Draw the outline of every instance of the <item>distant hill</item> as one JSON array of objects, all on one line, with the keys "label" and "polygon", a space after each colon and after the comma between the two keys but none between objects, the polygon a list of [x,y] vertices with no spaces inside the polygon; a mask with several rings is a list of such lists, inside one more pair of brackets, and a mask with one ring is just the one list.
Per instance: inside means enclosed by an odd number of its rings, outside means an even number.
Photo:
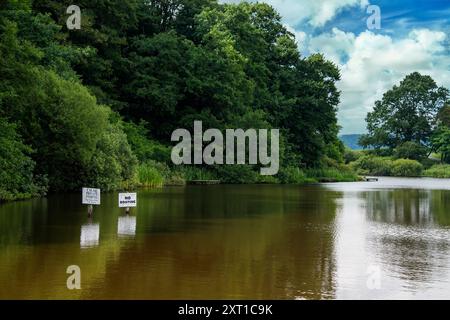
[{"label": "distant hill", "polygon": [[364,148],[358,144],[359,138],[363,135],[361,134],[346,134],[348,135],[343,135],[339,136],[340,140],[344,143],[344,145],[353,150],[361,150]]}]

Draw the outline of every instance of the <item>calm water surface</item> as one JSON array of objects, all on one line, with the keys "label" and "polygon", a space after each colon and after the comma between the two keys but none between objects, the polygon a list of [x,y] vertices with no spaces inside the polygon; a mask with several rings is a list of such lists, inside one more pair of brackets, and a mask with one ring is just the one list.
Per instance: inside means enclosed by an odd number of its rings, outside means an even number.
[{"label": "calm water surface", "polygon": [[[155,299],[436,299],[450,299],[450,180],[381,178],[379,182],[326,184],[305,186],[254,185],[246,186],[191,186],[142,191],[138,193],[138,206],[128,217],[117,206],[117,193],[102,194],[102,205],[94,209],[94,218],[89,220],[79,194],[51,196],[47,198],[0,205],[0,299],[12,298]],[[67,290],[68,265],[78,265],[81,269],[81,290]]]}]

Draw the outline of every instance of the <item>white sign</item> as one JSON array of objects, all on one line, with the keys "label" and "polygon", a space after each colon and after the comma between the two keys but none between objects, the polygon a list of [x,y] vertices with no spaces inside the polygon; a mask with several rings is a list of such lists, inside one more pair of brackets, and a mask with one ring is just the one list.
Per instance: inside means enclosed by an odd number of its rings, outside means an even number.
[{"label": "white sign", "polygon": [[136,193],[119,193],[119,206],[120,208],[135,207],[137,206],[137,197]]},{"label": "white sign", "polygon": [[100,189],[88,188],[83,188],[82,191],[82,204],[95,205],[100,205]]}]

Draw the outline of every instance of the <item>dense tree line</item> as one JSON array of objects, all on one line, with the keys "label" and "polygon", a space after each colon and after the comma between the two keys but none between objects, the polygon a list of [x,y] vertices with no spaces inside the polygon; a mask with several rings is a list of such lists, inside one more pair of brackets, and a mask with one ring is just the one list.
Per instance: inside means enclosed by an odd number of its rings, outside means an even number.
[{"label": "dense tree line", "polygon": [[[41,192],[74,190],[86,184],[114,190],[134,181],[137,163],[155,161],[170,166],[169,150],[170,134],[178,127],[191,128],[194,120],[202,120],[205,127],[224,128],[278,128],[282,130],[281,171],[277,181],[291,182],[289,173],[301,168],[313,168],[339,165],[342,161],[343,148],[337,137],[336,109],[339,102],[339,93],[334,83],[340,79],[338,68],[319,54],[304,58],[299,52],[295,38],[282,24],[280,15],[270,5],[258,3],[233,5],[218,4],[216,0],[80,0],[76,3],[82,9],[81,30],[66,30],[67,8],[73,0],[4,0],[0,5],[0,138],[5,141],[0,158],[3,179],[0,183],[0,199]],[[224,176],[243,176],[240,172],[257,171],[243,166],[238,168],[218,168],[215,173]]]}]

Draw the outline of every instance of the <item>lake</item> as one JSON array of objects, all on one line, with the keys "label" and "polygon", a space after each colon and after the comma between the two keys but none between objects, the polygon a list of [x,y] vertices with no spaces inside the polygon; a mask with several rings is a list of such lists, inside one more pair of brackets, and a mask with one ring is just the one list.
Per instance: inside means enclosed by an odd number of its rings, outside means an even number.
[{"label": "lake", "polygon": [[[92,219],[87,218],[87,208],[81,204],[81,194],[67,194],[0,205],[0,299],[309,299],[445,299],[450,297],[450,180],[381,178],[376,182],[341,183],[298,186],[268,185],[221,185],[174,187],[138,191],[138,208],[133,208],[129,217],[118,206],[118,193],[102,193],[102,206],[95,207]],[[68,290],[66,269],[72,265],[80,266],[81,273],[81,290]]]}]

